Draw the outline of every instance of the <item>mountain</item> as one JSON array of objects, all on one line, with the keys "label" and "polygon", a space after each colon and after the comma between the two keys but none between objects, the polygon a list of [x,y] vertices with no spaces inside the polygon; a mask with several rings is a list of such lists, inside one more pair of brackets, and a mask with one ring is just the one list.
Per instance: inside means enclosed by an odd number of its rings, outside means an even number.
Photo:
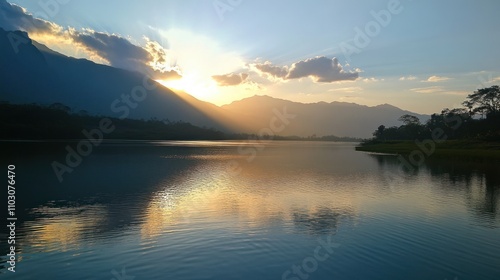
[{"label": "mountain", "polygon": [[[199,126],[212,127],[223,130],[230,130],[230,126],[218,120],[229,119],[220,108],[210,103],[201,101],[184,93],[176,93],[150,80],[146,80],[143,74],[97,64],[88,60],[71,58],[51,50],[45,46],[31,40],[27,33],[18,31],[10,32],[0,29],[0,64],[2,69],[9,69],[0,75],[0,100],[21,104],[30,103],[48,104],[57,103],[62,103],[68,106],[74,111],[84,110],[91,114],[116,117],[140,118],[147,119],[154,118],[190,122]],[[133,91],[139,99],[129,101],[123,98],[127,96],[132,96]],[[11,42],[13,37],[19,43],[14,46]],[[155,88],[151,89],[153,84]]]},{"label": "mountain", "polygon": [[[289,120],[289,124],[276,134],[290,136],[333,135],[366,138],[381,124],[388,126],[399,125],[397,119],[403,114],[414,114],[424,121],[429,117],[412,113],[387,104],[373,107],[341,102],[305,104],[264,96],[255,96],[220,107],[201,101],[186,93],[174,92],[151,80],[145,80],[142,74],[99,64],[83,59],[72,58],[56,52],[43,45],[31,40],[27,33],[19,31],[8,32],[0,28],[0,66],[3,71],[0,75],[0,100],[18,104],[36,103],[46,105],[61,103],[70,107],[73,112],[85,111],[90,114],[114,117],[126,117],[134,119],[154,119],[189,122],[198,126],[211,127],[228,132],[258,133],[272,127],[271,121],[283,115],[285,111],[296,116]],[[134,92],[140,94],[152,83],[155,89],[146,90],[147,96],[141,101],[129,103],[125,98]]]},{"label": "mountain", "polygon": [[346,136],[362,138],[367,138],[371,137],[372,132],[376,130],[378,126],[382,124],[387,126],[402,125],[397,119],[404,114],[411,114],[417,116],[422,121],[428,120],[429,116],[409,112],[387,104],[372,107],[360,105],[352,103],[336,102],[329,103],[323,102],[308,104],[300,103],[274,98],[267,96],[256,96],[234,102],[221,107],[229,112],[240,122],[239,125],[244,130],[257,132],[264,128],[269,128],[271,120],[277,116],[277,112],[284,114],[295,115],[294,119],[290,116],[288,124],[281,134],[307,136],[315,135],[320,136],[329,135]]}]

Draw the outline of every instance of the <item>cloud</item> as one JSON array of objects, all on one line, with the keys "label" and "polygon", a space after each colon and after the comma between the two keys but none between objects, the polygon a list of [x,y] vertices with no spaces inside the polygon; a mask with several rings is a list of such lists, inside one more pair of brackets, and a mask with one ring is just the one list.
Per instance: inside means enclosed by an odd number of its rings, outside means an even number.
[{"label": "cloud", "polygon": [[287,79],[297,79],[307,77],[311,77],[317,82],[328,83],[345,80],[355,80],[359,77],[359,73],[355,72],[345,72],[339,62],[337,58],[330,59],[326,57],[317,57],[294,63],[291,67],[288,74]]},{"label": "cloud", "polygon": [[132,44],[128,40],[117,35],[98,32],[86,28],[83,32],[73,31],[69,32],[70,37],[72,38],[74,42],[84,47],[89,51],[94,52],[99,56],[110,62],[110,64],[116,67],[127,69],[133,69],[137,67],[137,64],[143,64],[151,59],[151,56],[149,52],[143,48]]},{"label": "cloud", "polygon": [[432,76],[430,77],[426,80],[423,82],[439,82],[449,80],[452,78],[444,77],[436,76]]},{"label": "cloud", "polygon": [[236,73],[229,73],[231,74],[221,75],[215,75],[211,78],[217,82],[219,86],[234,86],[239,85],[245,82],[247,79],[249,75],[246,73],[234,74]]},{"label": "cloud", "polygon": [[379,79],[372,77],[368,78],[365,78],[361,80],[364,82],[376,82],[385,81],[385,79]]},{"label": "cloud", "polygon": [[431,87],[415,88],[411,89],[411,91],[412,91],[420,93],[426,93],[424,94],[435,93],[439,93],[443,91],[443,87],[439,86],[435,86]]},{"label": "cloud", "polygon": [[448,90],[441,86],[430,86],[432,87],[414,88],[410,90],[412,91],[424,94],[437,94],[456,95],[466,95],[467,93],[467,91],[458,91]]},{"label": "cloud", "polygon": [[77,44],[94,54],[109,62],[111,66],[128,70],[141,72],[149,75],[155,79],[166,80],[177,79],[181,78],[180,71],[177,67],[169,62],[167,51],[158,43],[145,38],[146,42],[145,47],[134,45],[127,39],[115,34],[110,34],[87,29],[81,31],[70,30],[68,33],[73,42]]},{"label": "cloud", "polygon": [[158,43],[145,38],[147,46],[143,47],[132,44],[129,40],[114,34],[109,34],[88,29],[81,31],[81,32],[70,30],[69,34],[73,41],[83,47],[88,51],[93,53],[109,62],[111,66],[119,68],[142,72],[151,76],[155,79],[166,80],[177,79],[181,78],[179,71],[175,66],[171,66],[168,62],[167,51]]},{"label": "cloud", "polygon": [[274,78],[280,78],[284,80],[298,79],[308,77],[312,78],[315,82],[322,83],[330,83],[349,80],[355,80],[359,78],[359,69],[353,72],[352,71],[346,72],[336,58],[330,59],[324,56],[320,56],[293,63],[290,67],[286,66],[282,67],[272,65],[270,62],[258,63],[251,65],[255,68],[262,74],[270,76]]},{"label": "cloud", "polygon": [[336,92],[353,93],[358,93],[364,90],[362,87],[343,87],[345,88],[341,88],[331,89],[327,91],[329,92]]},{"label": "cloud", "polygon": [[52,33],[61,32],[63,28],[58,25],[42,19],[35,18],[30,14],[27,13],[27,10],[21,7],[14,4],[11,4],[4,0],[0,0],[0,27],[1,27],[8,31],[23,30],[21,31],[31,32],[35,31],[39,32],[43,32]]},{"label": "cloud", "polygon": [[399,78],[400,81],[410,81],[417,80],[417,77],[415,76],[409,75],[411,76],[404,76]]},{"label": "cloud", "polygon": [[285,79],[288,74],[288,67],[281,67],[272,65],[272,63],[268,61],[267,61],[262,64],[254,64],[252,65],[262,73],[266,74],[274,78],[280,78]]},{"label": "cloud", "polygon": [[99,32],[89,29],[85,29],[78,31],[72,28],[64,28],[54,23],[41,19],[36,18],[32,15],[28,13],[26,9],[16,5],[7,3],[5,0],[0,0],[0,27],[10,31],[17,30],[22,30],[27,32],[32,37],[40,38],[42,41],[45,37],[57,42],[69,42],[74,47],[83,49],[87,56],[91,59],[98,62],[105,62],[114,67],[141,72],[149,75],[155,79],[178,79],[181,77],[180,72],[176,66],[169,64],[167,51],[158,43],[145,38],[146,42],[145,47],[134,45],[129,40],[118,35]]},{"label": "cloud", "polygon": [[170,59],[171,56],[169,51],[164,48],[158,42],[150,40],[149,38],[145,37],[146,42],[145,50],[149,53],[150,57],[148,65],[152,68],[155,74],[150,75],[162,80],[174,80],[182,78],[180,74],[180,69]]}]

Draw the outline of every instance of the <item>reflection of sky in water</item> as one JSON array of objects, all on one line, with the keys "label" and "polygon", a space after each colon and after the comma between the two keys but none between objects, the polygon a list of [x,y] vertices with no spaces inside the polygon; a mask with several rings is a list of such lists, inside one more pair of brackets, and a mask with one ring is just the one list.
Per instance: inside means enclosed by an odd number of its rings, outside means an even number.
[{"label": "reflection of sky in water", "polygon": [[[388,277],[408,276],[408,271],[426,265],[437,279],[461,275],[464,280],[476,266],[493,265],[500,254],[498,202],[499,176],[490,163],[479,163],[429,161],[414,174],[398,172],[396,158],[389,156],[377,156],[354,152],[350,144],[315,143],[301,144],[290,142],[269,145],[252,160],[240,153],[234,142],[223,142],[214,147],[208,143],[166,143],[150,145],[134,144],[108,145],[94,154],[61,185],[54,185],[57,201],[42,194],[28,208],[19,236],[19,246],[25,266],[35,268],[43,265],[40,256],[56,262],[68,257],[84,267],[92,265],[105,274],[122,263],[149,279],[157,273],[167,271],[173,279],[188,279],[208,271],[221,278],[247,273],[246,263],[266,268],[261,277],[268,280],[266,273],[280,277],[280,273],[305,256],[315,246],[316,238],[335,233],[343,245],[342,254],[335,257],[336,262],[343,268],[328,266],[316,274],[318,278],[345,275],[357,276],[356,264],[363,264],[377,271],[387,266],[391,267]],[[243,171],[235,176],[229,172],[226,163],[235,159]],[[25,186],[38,186],[51,180],[47,177],[28,180]],[[229,273],[216,259],[224,260],[234,267]],[[43,159],[35,158],[31,168],[42,168]],[[185,265],[185,261],[199,268],[199,273]],[[168,262],[172,267],[157,266],[160,260]],[[404,265],[410,261],[416,264],[408,268]],[[415,277],[429,275],[414,273]],[[484,276],[491,270],[484,269]]]}]

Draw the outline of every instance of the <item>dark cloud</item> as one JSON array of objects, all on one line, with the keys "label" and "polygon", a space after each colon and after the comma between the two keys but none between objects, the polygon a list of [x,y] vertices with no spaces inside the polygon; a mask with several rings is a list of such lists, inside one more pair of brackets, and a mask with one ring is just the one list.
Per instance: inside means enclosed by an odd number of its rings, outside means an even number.
[{"label": "dark cloud", "polygon": [[0,27],[8,31],[13,31],[20,30],[28,32],[42,32],[46,33],[61,32],[62,28],[56,24],[50,22],[45,20],[36,18],[32,15],[27,13],[27,11],[23,8],[14,4],[11,4],[4,0],[0,0]]},{"label": "dark cloud", "polygon": [[71,32],[70,35],[74,42],[84,46],[88,51],[96,53],[100,57],[108,61],[113,66],[126,69],[137,69],[146,63],[151,60],[151,55],[143,48],[132,44],[126,39],[116,35],[112,35],[104,33],[96,32],[91,30],[84,33],[78,32]]},{"label": "dark cloud", "polygon": [[89,51],[94,53],[109,62],[112,66],[124,69],[146,73],[155,79],[168,80],[180,79],[182,77],[177,69],[168,69],[165,65],[167,61],[167,53],[159,43],[147,39],[146,47],[142,47],[134,45],[128,40],[120,36],[91,30],[85,30],[82,32],[70,32],[70,36],[74,42],[81,45]]},{"label": "dark cloud", "polygon": [[348,80],[356,80],[359,76],[359,72],[346,72],[336,58],[330,59],[326,57],[316,57],[294,63],[289,67],[284,67],[274,66],[269,62],[252,65],[262,73],[269,75],[275,78],[280,78],[285,80],[298,79],[307,77],[311,77],[315,82],[326,83]]},{"label": "dark cloud", "polygon": [[287,79],[297,79],[305,77],[311,77],[317,82],[328,83],[345,80],[356,80],[359,76],[359,72],[345,72],[339,62],[337,58],[330,59],[326,57],[317,57],[294,63],[290,69]]},{"label": "dark cloud", "polygon": [[167,64],[167,51],[163,49],[159,43],[148,40],[145,47],[134,45],[129,40],[118,35],[105,33],[87,29],[79,31],[70,28],[66,30],[62,27],[58,25],[48,21],[36,18],[21,7],[8,3],[4,0],[0,0],[0,27],[10,31],[19,30],[27,31],[27,33],[52,35],[65,41],[69,41],[77,47],[83,48],[92,56],[98,57],[108,62],[111,66],[128,70],[141,72],[149,75],[155,79],[169,80],[182,78],[176,67]]},{"label": "dark cloud", "polygon": [[254,67],[260,71],[261,72],[269,75],[275,78],[285,78],[288,74],[288,69],[285,67],[273,66],[271,62],[266,62],[262,64],[254,64]]},{"label": "dark cloud", "polygon": [[247,79],[249,75],[245,73],[236,74],[234,73],[229,73],[231,74],[221,75],[216,75],[211,77],[217,82],[219,86],[235,86],[244,83]]}]

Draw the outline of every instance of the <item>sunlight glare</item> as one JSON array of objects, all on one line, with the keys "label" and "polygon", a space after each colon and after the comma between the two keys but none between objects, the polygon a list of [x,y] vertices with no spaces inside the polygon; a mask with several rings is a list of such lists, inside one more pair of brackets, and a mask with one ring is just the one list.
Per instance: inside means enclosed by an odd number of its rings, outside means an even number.
[{"label": "sunlight glare", "polygon": [[185,74],[181,79],[177,80],[167,80],[169,81],[162,80],[158,80],[159,83],[170,89],[174,91],[181,91],[189,94],[200,100],[211,102],[212,100],[216,98],[219,93],[218,88],[215,81],[209,80],[205,78],[198,75],[193,75]]},{"label": "sunlight glare", "polygon": [[245,68],[245,61],[240,54],[227,50],[218,42],[206,36],[194,33],[186,30],[176,29],[172,29],[166,30],[156,29],[169,44],[169,54],[179,67],[183,77],[179,80],[171,81],[157,81],[172,90],[183,91],[201,100],[218,104],[225,103],[234,96],[234,87],[231,95],[224,90],[222,90],[212,78],[213,75],[221,75],[235,72]]}]

